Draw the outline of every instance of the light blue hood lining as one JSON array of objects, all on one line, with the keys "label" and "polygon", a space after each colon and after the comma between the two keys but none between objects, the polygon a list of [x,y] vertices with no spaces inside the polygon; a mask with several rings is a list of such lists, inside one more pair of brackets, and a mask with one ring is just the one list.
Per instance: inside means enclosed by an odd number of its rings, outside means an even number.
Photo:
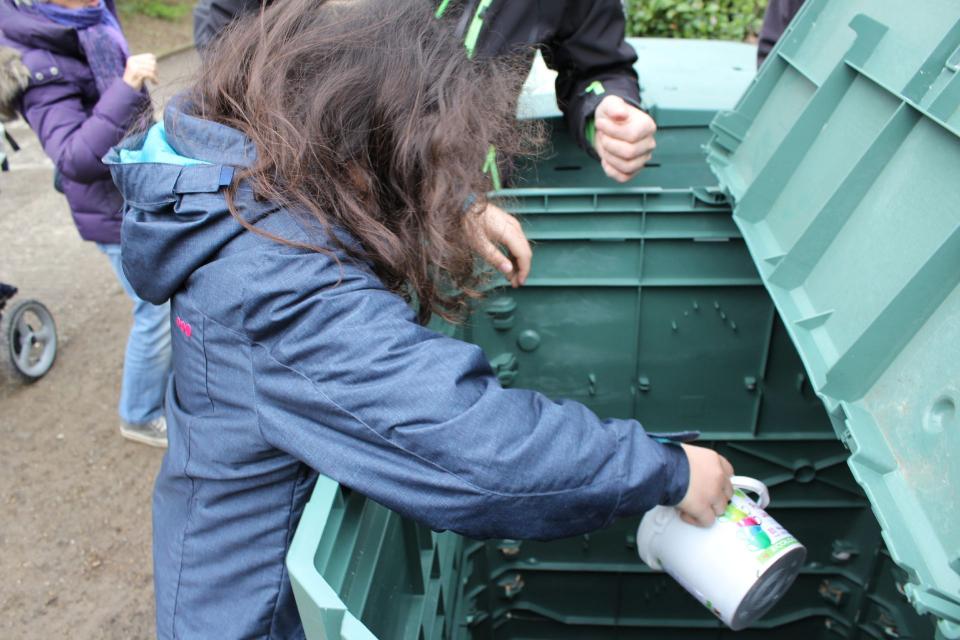
[{"label": "light blue hood lining", "polygon": [[184,166],[206,165],[210,163],[181,155],[172,147],[167,139],[165,127],[163,122],[158,122],[149,129],[139,149],[119,149],[119,159],[121,164],[166,164]]}]

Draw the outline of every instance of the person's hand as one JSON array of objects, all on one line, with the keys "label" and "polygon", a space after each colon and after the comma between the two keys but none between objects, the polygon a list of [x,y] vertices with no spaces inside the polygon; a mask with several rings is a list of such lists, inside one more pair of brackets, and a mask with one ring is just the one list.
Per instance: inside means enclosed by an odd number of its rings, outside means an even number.
[{"label": "person's hand", "polygon": [[620,182],[626,182],[639,172],[649,159],[656,145],[654,138],[656,126],[653,120],[648,114],[626,102],[618,96],[610,95],[603,99],[595,111],[594,120],[596,129],[595,148],[600,158],[603,169],[609,177]]},{"label": "person's hand", "polygon": [[707,527],[714,523],[715,518],[723,514],[733,493],[731,478],[734,474],[733,466],[722,456],[707,448],[683,444],[682,446],[689,462],[690,476],[687,492],[677,507],[683,520],[691,524]]},{"label": "person's hand", "polygon": [[152,54],[140,54],[131,56],[127,59],[126,66],[122,79],[129,86],[137,91],[141,90],[145,80],[149,80],[155,84],[158,83],[157,66],[157,62],[156,57]]},{"label": "person's hand", "polygon": [[[468,215],[472,227],[470,234],[472,247],[486,262],[499,271],[509,280],[514,288],[524,284],[529,273],[532,259],[532,250],[519,222],[515,217],[495,205],[487,203],[485,210],[478,215]],[[497,245],[503,245],[510,254],[505,255]]]}]

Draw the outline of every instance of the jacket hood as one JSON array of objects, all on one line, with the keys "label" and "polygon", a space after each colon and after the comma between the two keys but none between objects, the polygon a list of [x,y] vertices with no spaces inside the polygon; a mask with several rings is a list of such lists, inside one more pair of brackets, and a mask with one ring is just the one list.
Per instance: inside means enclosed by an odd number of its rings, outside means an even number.
[{"label": "jacket hood", "polygon": [[[232,182],[235,168],[248,166],[256,157],[250,140],[237,130],[189,115],[182,107],[183,99],[174,99],[165,110],[163,122],[155,125],[147,132],[127,139],[111,150],[104,159],[125,201],[122,234],[124,272],[139,296],[155,304],[166,302],[181,288],[192,273],[214,258],[223,247],[245,230],[229,211],[222,190]],[[276,207],[257,201],[242,183],[236,193],[235,204],[239,214],[253,224]]]},{"label": "jacket hood", "polygon": [[25,90],[29,83],[30,73],[28,69],[23,63],[19,52],[8,47],[0,46],[0,123],[15,119],[17,107],[21,93]]}]

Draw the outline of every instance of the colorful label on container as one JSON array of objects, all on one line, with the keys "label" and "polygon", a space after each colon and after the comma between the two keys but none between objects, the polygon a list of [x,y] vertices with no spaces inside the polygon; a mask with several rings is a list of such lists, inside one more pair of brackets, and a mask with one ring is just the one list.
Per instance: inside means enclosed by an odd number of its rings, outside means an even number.
[{"label": "colorful label on container", "polygon": [[741,489],[736,489],[733,497],[726,509],[725,513],[718,518],[718,522],[736,526],[738,539],[742,541],[749,551],[753,552],[758,563],[764,565],[779,555],[783,551],[800,543],[755,503]]}]

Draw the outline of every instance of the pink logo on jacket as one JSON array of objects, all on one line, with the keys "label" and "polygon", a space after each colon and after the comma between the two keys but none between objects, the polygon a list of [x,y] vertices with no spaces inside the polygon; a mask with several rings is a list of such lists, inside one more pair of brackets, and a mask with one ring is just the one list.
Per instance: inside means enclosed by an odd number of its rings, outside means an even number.
[{"label": "pink logo on jacket", "polygon": [[186,338],[190,338],[192,334],[192,327],[188,322],[184,320],[178,315],[176,318],[176,324],[178,328],[183,334]]}]

